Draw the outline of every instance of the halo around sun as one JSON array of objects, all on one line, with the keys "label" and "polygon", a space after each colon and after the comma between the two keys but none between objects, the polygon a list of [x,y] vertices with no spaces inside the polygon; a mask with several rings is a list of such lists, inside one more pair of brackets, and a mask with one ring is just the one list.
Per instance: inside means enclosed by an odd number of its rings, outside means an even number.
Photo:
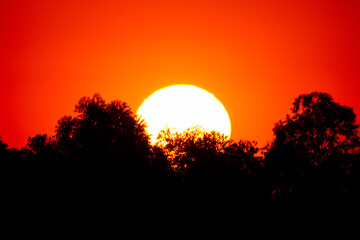
[{"label": "halo around sun", "polygon": [[166,87],[155,92],[146,99],[144,101],[137,111],[138,116],[146,121],[147,127],[147,131],[151,138],[151,143],[155,144],[155,139],[160,131],[168,127],[173,132],[180,132],[194,126],[199,126],[207,132],[215,131],[223,134],[230,138],[231,130],[231,125],[229,116],[225,108],[219,100],[212,94],[203,89],[190,85],[175,85]]}]

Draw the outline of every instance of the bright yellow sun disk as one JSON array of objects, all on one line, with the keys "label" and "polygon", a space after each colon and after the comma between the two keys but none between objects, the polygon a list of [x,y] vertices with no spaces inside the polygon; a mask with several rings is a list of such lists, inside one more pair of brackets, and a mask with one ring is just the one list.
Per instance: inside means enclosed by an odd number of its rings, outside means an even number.
[{"label": "bright yellow sun disk", "polygon": [[190,127],[197,126],[201,126],[205,131],[210,132],[214,130],[224,134],[230,138],[231,128],[230,119],[223,105],[210,93],[200,88],[189,85],[175,85],[161,89],[155,92],[143,102],[137,112],[140,117],[144,119],[147,125],[147,131],[151,136],[151,143],[155,144],[155,139],[160,131],[169,126],[172,132],[178,131],[180,132],[185,130]]}]

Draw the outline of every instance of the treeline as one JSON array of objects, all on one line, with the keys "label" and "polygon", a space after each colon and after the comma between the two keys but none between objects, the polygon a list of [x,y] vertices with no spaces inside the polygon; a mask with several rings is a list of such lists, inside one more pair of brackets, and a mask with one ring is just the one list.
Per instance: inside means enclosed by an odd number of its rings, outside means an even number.
[{"label": "treeline", "polygon": [[3,192],[7,196],[15,196],[21,199],[45,198],[49,197],[75,199],[79,197],[128,201],[130,203],[148,204],[161,203],[172,209],[182,204],[209,202],[224,204],[246,202],[330,202],[354,202],[359,200],[360,192],[360,143],[355,114],[351,108],[338,104],[326,93],[313,92],[309,94],[301,95],[295,99],[290,115],[274,125],[274,141],[260,149],[255,142],[245,140],[233,141],[216,132],[206,133],[198,126],[181,133],[171,133],[169,129],[162,131],[159,135],[157,144],[153,147],[145,130],[145,123],[134,114],[126,103],[118,100],[106,103],[98,93],[91,98],[85,96],[75,105],[76,116],[64,116],[57,123],[55,136],[40,134],[28,139],[27,147],[20,149],[8,148],[7,144],[0,140],[0,164]]}]

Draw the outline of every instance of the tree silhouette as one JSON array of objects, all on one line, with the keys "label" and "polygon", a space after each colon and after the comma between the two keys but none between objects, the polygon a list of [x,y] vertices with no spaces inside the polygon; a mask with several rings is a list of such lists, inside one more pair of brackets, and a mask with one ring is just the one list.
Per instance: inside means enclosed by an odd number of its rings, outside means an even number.
[{"label": "tree silhouette", "polygon": [[55,136],[40,134],[29,138],[27,147],[20,149],[8,148],[7,144],[0,139],[0,172],[2,189],[17,199],[31,199],[40,202],[55,193],[54,199],[74,199],[83,196],[79,202],[96,201],[104,197],[103,206],[112,198],[114,204],[144,208],[183,209],[199,206],[214,207],[237,206],[241,207],[271,199],[317,203],[328,201],[358,201],[360,197],[360,143],[355,114],[351,108],[338,104],[326,93],[315,92],[298,96],[294,101],[291,114],[283,121],[276,123],[274,129],[275,139],[261,153],[257,143],[245,140],[234,141],[215,131],[207,132],[199,126],[175,133],[168,129],[161,131],[154,146],[150,144],[148,135],[145,130],[146,124],[137,117],[126,103],[118,100],[107,103],[98,93],[91,97],[83,97],[75,106],[75,116],[63,116],[57,123]]},{"label": "tree silhouette", "polygon": [[309,94],[300,95],[293,104],[292,115],[287,115],[286,120],[278,122],[273,129],[275,135],[275,139],[266,157],[266,167],[274,184],[272,191],[275,193],[294,192],[311,191],[310,195],[321,192],[325,197],[325,192],[334,194],[339,192],[344,192],[346,177],[344,168],[349,165],[348,156],[353,155],[359,147],[358,125],[356,123],[356,116],[351,108],[336,103],[331,96],[325,93],[314,92]]},{"label": "tree silhouette", "polygon": [[95,94],[92,98],[86,97],[81,98],[75,106],[75,111],[78,115],[74,117],[69,116],[65,116],[60,119],[56,127],[56,134],[54,138],[54,148],[57,153],[58,158],[68,162],[68,169],[72,171],[69,175],[73,184],[79,184],[90,189],[96,188],[100,189],[111,188],[116,188],[122,182],[134,183],[136,181],[140,181],[139,176],[145,175],[150,163],[150,151],[149,138],[145,130],[145,123],[139,120],[126,103],[118,100],[107,103],[99,94]]},{"label": "tree silhouette", "polygon": [[47,134],[37,134],[36,136],[31,138],[31,136],[28,140],[27,147],[28,145],[29,149],[33,151],[33,153],[39,156],[47,156],[53,152],[54,150],[54,144],[55,144],[51,137],[48,137]]},{"label": "tree silhouette", "polygon": [[91,98],[87,97],[83,97],[75,107],[75,112],[79,114],[77,117],[66,116],[60,119],[56,128],[56,139],[60,149],[67,154],[74,148],[81,152],[93,153],[102,152],[120,152],[124,154],[135,154],[130,156],[136,156],[145,153],[148,155],[149,147],[149,139],[145,130],[145,126],[144,122],[139,121],[126,103],[117,100],[106,104],[104,99],[97,93]]},{"label": "tree silhouette", "polygon": [[166,129],[160,132],[157,138],[157,147],[164,150],[164,155],[167,156],[169,163],[172,169],[182,181],[186,191],[182,195],[205,202],[202,204],[225,204],[224,200],[236,204],[253,201],[258,201],[263,197],[261,183],[261,174],[263,174],[264,169],[262,157],[257,156],[259,149],[256,145],[256,142],[244,141],[241,140],[237,142],[230,140],[223,134],[213,131],[209,133],[200,127],[193,127],[181,132],[171,133],[171,129]]},{"label": "tree silhouette", "polygon": [[228,140],[226,136],[220,133],[213,131],[210,133],[198,126],[186,129],[185,131],[172,133],[169,128],[161,131],[157,137],[156,146],[163,149],[170,162],[171,167],[178,173],[184,174],[191,169],[191,171],[201,166],[202,169],[209,168],[214,162],[219,155],[224,153]]},{"label": "tree silhouette", "polygon": [[301,146],[305,146],[313,164],[317,165],[322,163],[325,158],[330,155],[339,154],[352,153],[358,147],[359,139],[357,128],[359,127],[356,123],[356,117],[352,109],[346,106],[342,106],[334,101],[331,96],[325,93],[316,92],[306,95],[300,95],[293,104],[292,113],[291,117],[288,115],[285,122],[280,121],[275,127],[274,132],[276,137],[276,141],[292,142]]},{"label": "tree silhouette", "polygon": [[253,142],[247,140],[245,141],[241,140],[237,142],[231,141],[226,148],[226,154],[229,161],[231,162],[232,166],[238,166],[234,169],[237,169],[241,171],[243,175],[246,175],[250,177],[255,178],[264,168],[263,161],[262,157],[258,154],[260,149],[257,146],[257,142],[253,141]]},{"label": "tree silhouette", "polygon": [[228,196],[228,199],[232,199],[237,201],[237,204],[246,202],[251,203],[259,202],[265,200],[264,188],[263,187],[264,182],[263,177],[265,171],[263,158],[255,141],[241,140],[237,141],[229,141],[229,142],[225,149],[225,154],[226,166],[222,176],[223,186],[221,187],[228,190],[224,194]]}]

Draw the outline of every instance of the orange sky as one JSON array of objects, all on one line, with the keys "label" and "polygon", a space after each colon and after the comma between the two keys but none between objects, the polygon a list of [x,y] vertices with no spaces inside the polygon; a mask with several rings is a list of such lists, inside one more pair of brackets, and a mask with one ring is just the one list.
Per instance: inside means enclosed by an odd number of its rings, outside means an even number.
[{"label": "orange sky", "polygon": [[0,1],[0,137],[12,147],[21,147],[25,145],[28,137],[40,133],[53,134],[57,120],[64,115],[73,114],[74,106],[82,96],[91,96],[97,91],[108,101],[118,99],[126,101],[135,112],[143,100],[156,90],[172,84],[192,84],[212,92],[226,107],[232,121],[232,139],[256,140],[262,145],[273,139],[272,130],[274,124],[288,113],[294,99],[300,94],[316,90],[330,93],[339,103],[353,107],[356,113],[360,116],[360,0],[300,0],[296,1],[286,0],[242,0],[230,1],[222,0],[126,1],[64,0],[60,1],[38,0]]}]

